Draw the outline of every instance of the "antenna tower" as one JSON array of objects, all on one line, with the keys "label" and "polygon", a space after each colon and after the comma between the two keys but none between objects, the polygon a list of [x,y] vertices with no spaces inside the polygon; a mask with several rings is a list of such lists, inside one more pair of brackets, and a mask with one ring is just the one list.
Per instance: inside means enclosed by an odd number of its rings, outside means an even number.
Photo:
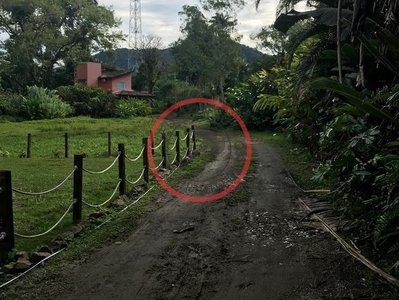
[{"label": "antenna tower", "polygon": [[133,54],[133,49],[137,55],[140,40],[142,35],[141,12],[141,0],[130,0],[130,4],[129,25],[129,37],[128,44],[129,42],[128,59],[128,67],[130,71],[134,68],[138,67],[137,63],[133,66],[132,58]]}]

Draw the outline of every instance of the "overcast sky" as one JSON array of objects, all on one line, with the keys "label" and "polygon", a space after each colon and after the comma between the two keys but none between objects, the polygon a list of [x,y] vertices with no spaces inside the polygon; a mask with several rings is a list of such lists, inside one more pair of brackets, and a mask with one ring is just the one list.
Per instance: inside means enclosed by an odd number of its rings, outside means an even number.
[{"label": "overcast sky", "polygon": [[[180,35],[180,29],[181,22],[177,12],[182,10],[183,5],[197,5],[199,0],[141,0],[142,34],[154,34],[162,37],[163,45],[167,47],[171,43],[177,40]],[[238,28],[239,34],[243,35],[241,43],[254,47],[256,43],[250,39],[250,35],[259,31],[262,26],[270,25],[274,22],[277,0],[262,0],[258,12],[255,8],[254,0],[247,0],[247,5],[238,14]],[[129,30],[129,14],[130,0],[98,0],[99,4],[107,6],[112,5],[117,17],[121,18],[123,23],[121,28],[124,33],[128,34]],[[127,43],[121,45],[127,47]]]},{"label": "overcast sky", "polygon": [[[183,5],[198,5],[198,0],[141,0],[142,31],[143,35],[154,34],[161,37],[163,42],[163,46],[167,47],[179,38],[181,22],[177,12],[182,11]],[[250,39],[250,35],[259,31],[262,26],[266,26],[273,23],[275,19],[276,7],[278,0],[262,0],[258,12],[255,8],[254,0],[246,0],[247,4],[238,14],[238,24],[237,28],[239,33],[242,37],[241,43],[252,47],[256,47],[256,43]],[[130,0],[98,0],[98,3],[107,7],[112,6],[116,16],[120,18],[123,22],[120,29],[127,35],[129,32],[129,20]],[[295,8],[300,11],[304,9],[306,1],[304,1]],[[0,41],[8,37],[4,34],[0,34]],[[125,42],[119,46],[127,47],[129,43]]]}]

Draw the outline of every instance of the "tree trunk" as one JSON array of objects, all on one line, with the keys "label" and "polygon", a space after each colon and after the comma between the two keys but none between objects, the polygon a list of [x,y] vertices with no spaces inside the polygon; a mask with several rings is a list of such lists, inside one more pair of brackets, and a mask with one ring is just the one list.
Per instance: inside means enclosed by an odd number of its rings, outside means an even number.
[{"label": "tree trunk", "polygon": [[339,78],[339,82],[342,83],[343,81],[342,67],[341,48],[341,24],[340,19],[341,21],[342,0],[338,0],[337,17],[337,56],[338,66]]},{"label": "tree trunk", "polygon": [[362,87],[365,87],[365,83],[364,66],[364,48],[363,43],[360,44],[359,59],[359,66],[360,78],[360,82]]},{"label": "tree trunk", "polygon": [[224,79],[222,78],[221,77],[219,85],[220,91],[220,101],[223,103],[225,103],[224,94]]}]

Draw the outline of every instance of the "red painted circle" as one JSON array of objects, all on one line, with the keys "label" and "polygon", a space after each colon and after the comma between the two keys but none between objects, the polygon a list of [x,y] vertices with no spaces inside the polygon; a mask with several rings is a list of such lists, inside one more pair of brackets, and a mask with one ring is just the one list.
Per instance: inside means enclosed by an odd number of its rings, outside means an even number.
[{"label": "red painted circle", "polygon": [[156,180],[160,183],[162,187],[172,195],[181,199],[193,202],[206,202],[216,200],[225,196],[232,191],[241,183],[247,172],[249,167],[252,154],[252,149],[250,136],[245,124],[236,112],[228,106],[218,101],[204,98],[192,98],[190,99],[184,100],[174,104],[162,113],[161,115],[156,121],[151,130],[151,135],[153,135],[155,134],[161,122],[172,112],[178,108],[189,104],[202,103],[209,104],[223,109],[235,118],[244,134],[246,142],[246,159],[242,171],[234,182],[227,188],[223,191],[209,196],[201,197],[196,197],[180,193],[168,185],[161,177],[157,171],[155,165],[151,150],[152,146],[152,137],[148,138],[148,147],[147,149],[149,164]]}]

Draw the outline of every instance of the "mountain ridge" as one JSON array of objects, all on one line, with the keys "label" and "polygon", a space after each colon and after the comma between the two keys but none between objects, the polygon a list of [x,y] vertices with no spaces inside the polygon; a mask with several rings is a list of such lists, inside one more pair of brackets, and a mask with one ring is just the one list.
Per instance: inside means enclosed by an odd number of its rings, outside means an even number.
[{"label": "mountain ridge", "polygon": [[[128,69],[128,59],[129,51],[133,51],[131,56],[132,61],[132,65],[136,66],[140,66],[140,61],[138,58],[138,50],[130,50],[126,48],[117,48],[114,53],[100,52],[93,56],[94,59],[110,66],[120,69]],[[264,54],[256,49],[250,47],[239,43],[239,54],[248,64],[252,64],[256,60],[263,56]],[[160,55],[163,60],[167,63],[172,63],[174,58],[172,51],[173,47],[169,47],[164,49],[160,49]]]}]

